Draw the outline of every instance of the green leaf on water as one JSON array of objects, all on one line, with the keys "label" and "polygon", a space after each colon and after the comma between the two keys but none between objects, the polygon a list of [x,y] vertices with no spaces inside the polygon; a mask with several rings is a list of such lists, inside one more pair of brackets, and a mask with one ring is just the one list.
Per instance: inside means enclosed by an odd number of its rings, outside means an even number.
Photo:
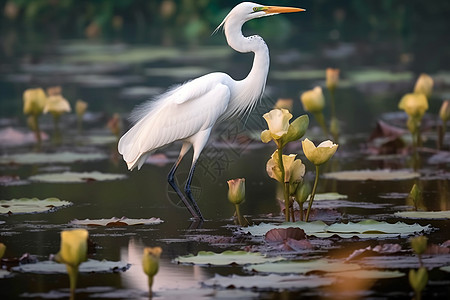
[{"label": "green leaf on water", "polygon": [[75,172],[71,172],[55,173],[35,175],[30,177],[29,180],[33,181],[53,183],[76,183],[96,181],[101,181],[118,180],[126,178],[126,175],[120,174],[114,174],[102,173],[96,171],[92,172],[80,172],[82,173]]},{"label": "green leaf on water", "polygon": [[203,282],[203,285],[212,287],[229,288],[260,290],[266,291],[267,290],[275,291],[290,290],[297,290],[311,288],[317,288],[323,286],[334,284],[335,279],[330,277],[309,276],[301,275],[280,275],[276,274],[245,276],[241,276],[234,274],[230,276],[222,276],[217,274],[213,277]]},{"label": "green leaf on water", "polygon": [[[111,261],[101,260],[103,261],[88,259],[87,261],[80,264],[79,269],[79,273],[113,273],[122,271],[126,271],[131,265],[125,262],[119,261]],[[57,263],[53,261],[44,261],[40,262],[20,265],[15,267],[11,268],[12,271],[24,273],[45,274],[56,274],[67,273],[66,266],[63,264]]]},{"label": "green leaf on water", "polygon": [[268,263],[251,265],[245,267],[246,270],[267,273],[295,274],[305,274],[311,272],[317,272],[317,271],[329,273],[350,271],[359,270],[360,266],[356,264],[324,259],[317,259],[319,260],[299,261],[289,261]]},{"label": "green leaf on water", "polygon": [[280,225],[261,223],[261,224],[239,229],[240,232],[244,233],[248,233],[254,236],[262,236],[272,229],[277,228],[287,228],[291,227],[304,229],[306,235],[310,235],[322,238],[330,237],[336,235],[342,238],[351,238],[356,236],[360,238],[385,238],[411,235],[416,233],[425,231],[426,232],[432,229],[430,225],[422,226],[418,224],[409,225],[402,222],[393,223],[381,222],[373,220],[365,220],[358,223],[348,222],[350,223],[337,223],[328,225],[320,221],[308,222],[283,223]]},{"label": "green leaf on water", "polygon": [[114,217],[109,219],[95,219],[89,220],[91,219],[79,220],[75,219],[70,222],[71,225],[94,226],[99,226],[116,227],[122,226],[145,225],[155,225],[165,222],[159,218],[139,219],[130,219],[125,217],[119,218]]},{"label": "green leaf on water", "polygon": [[0,214],[17,214],[38,213],[54,211],[55,209],[67,206],[72,205],[72,203],[67,201],[63,201],[57,198],[49,198],[40,200],[36,198],[19,198],[21,199],[4,200],[0,200]]},{"label": "green leaf on water", "polygon": [[450,266],[445,266],[443,267],[438,268],[442,271],[450,273]]},{"label": "green leaf on water", "polygon": [[329,200],[341,200],[346,199],[349,197],[346,195],[341,194],[337,193],[332,192],[328,193],[319,193],[315,195],[314,200],[314,201]]},{"label": "green leaf on water", "polygon": [[420,177],[419,173],[408,170],[397,170],[382,169],[378,170],[367,170],[349,171],[333,172],[324,174],[324,178],[331,179],[347,181],[368,181],[366,180],[383,181],[408,180],[413,179]]},{"label": "green leaf on water", "polygon": [[180,256],[175,259],[175,262],[185,264],[206,265],[210,265],[221,266],[235,264],[241,265],[254,264],[259,264],[267,262],[271,262],[284,260],[284,257],[267,257],[262,254],[257,252],[235,251],[225,251],[221,253],[217,253],[209,251],[201,251],[196,255]]},{"label": "green leaf on water", "polygon": [[0,270],[0,279],[6,278],[12,275],[11,274],[11,273],[5,270],[1,269]]},{"label": "green leaf on water", "polygon": [[362,270],[349,271],[334,273],[331,275],[335,276],[348,278],[363,279],[376,279],[395,278],[402,277],[406,274],[399,271],[392,271],[372,270],[374,269],[366,270],[362,269]]},{"label": "green leaf on water", "polygon": [[446,210],[448,211],[408,211],[398,212],[394,213],[394,216],[403,218],[416,219],[450,219],[450,210]]},{"label": "green leaf on water", "polygon": [[101,153],[86,153],[64,152],[60,152],[56,153],[28,153],[9,155],[0,157],[0,164],[44,164],[67,163],[72,163],[80,161],[89,161],[106,159],[109,157],[105,154]]}]

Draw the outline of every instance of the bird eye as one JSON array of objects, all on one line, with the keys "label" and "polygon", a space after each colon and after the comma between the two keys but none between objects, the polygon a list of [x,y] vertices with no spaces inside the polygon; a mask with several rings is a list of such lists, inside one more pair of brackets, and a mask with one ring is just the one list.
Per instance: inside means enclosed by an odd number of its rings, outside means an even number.
[{"label": "bird eye", "polygon": [[259,7],[254,7],[253,10],[255,12],[257,12]]}]

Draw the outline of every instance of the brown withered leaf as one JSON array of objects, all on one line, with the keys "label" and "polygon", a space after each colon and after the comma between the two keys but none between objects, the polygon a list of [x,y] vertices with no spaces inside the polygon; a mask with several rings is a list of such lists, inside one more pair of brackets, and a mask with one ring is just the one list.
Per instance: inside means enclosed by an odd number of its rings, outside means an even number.
[{"label": "brown withered leaf", "polygon": [[381,244],[383,245],[378,245],[374,247],[369,246],[365,248],[356,250],[348,257],[347,257],[346,261],[349,261],[355,259],[360,259],[364,257],[382,255],[390,254],[394,254],[398,253],[402,251],[402,247],[398,244]]},{"label": "brown withered leaf", "polygon": [[306,239],[306,235],[303,229],[290,227],[288,228],[277,228],[269,230],[265,235],[265,241],[270,244],[277,247],[279,250],[286,251],[296,251],[313,248],[312,247],[311,243]]}]

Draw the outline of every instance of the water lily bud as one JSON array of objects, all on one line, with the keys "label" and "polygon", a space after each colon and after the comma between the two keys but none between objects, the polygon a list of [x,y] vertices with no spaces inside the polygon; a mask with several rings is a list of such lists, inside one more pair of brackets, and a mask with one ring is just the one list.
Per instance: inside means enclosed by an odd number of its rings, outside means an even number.
[{"label": "water lily bud", "polygon": [[288,111],[292,111],[293,107],[293,99],[287,98],[279,98],[275,104],[274,107],[276,109],[287,109]]},{"label": "water lily bud", "polygon": [[303,181],[303,178],[305,174],[306,169],[305,166],[300,159],[295,159],[291,166],[290,165],[289,174],[290,174],[289,181],[289,190],[291,195],[295,194],[299,184]]},{"label": "water lily bud", "polygon": [[326,84],[327,88],[331,91],[334,91],[337,86],[339,79],[339,74],[340,70],[339,69],[327,68],[326,71]]},{"label": "water lily bud", "polygon": [[414,93],[421,93],[425,95],[428,99],[431,96],[433,88],[433,84],[434,84],[433,80],[429,75],[422,73],[424,74],[421,74],[416,82],[414,89]]},{"label": "water lily bud", "polygon": [[24,104],[23,109],[24,114],[37,116],[43,113],[44,107],[46,103],[46,96],[44,90],[41,88],[37,88],[35,89],[28,89],[24,92],[23,97]]},{"label": "water lily bud", "polygon": [[63,113],[70,112],[71,108],[69,102],[61,95],[55,95],[47,98],[47,101],[44,107],[44,113],[48,113],[49,112],[54,116],[59,116],[63,114]]},{"label": "water lily bud", "polygon": [[301,95],[301,101],[303,105],[304,110],[313,113],[318,113],[322,111],[324,107],[325,103],[324,97],[323,95],[322,88],[317,86],[313,89],[305,92]]},{"label": "water lily bud", "polygon": [[338,147],[338,145],[329,140],[325,141],[321,143],[316,147],[309,139],[302,140],[302,145],[303,151],[308,160],[314,164],[314,165],[318,166],[328,161],[335,153]]},{"label": "water lily bud", "polygon": [[422,192],[420,188],[417,184],[414,184],[407,198],[412,201],[416,209],[420,203],[422,199]]},{"label": "water lily bud", "polygon": [[142,264],[143,270],[146,275],[150,277],[154,277],[157,273],[159,269],[159,264],[160,256],[162,252],[162,248],[160,247],[145,247],[144,250],[142,260]]},{"label": "water lily bud", "polygon": [[308,197],[311,193],[311,185],[308,183],[303,183],[297,190],[295,194],[295,200],[300,204],[306,202]]},{"label": "water lily bud", "polygon": [[411,286],[414,290],[416,294],[420,294],[425,287],[428,281],[428,273],[426,268],[425,267],[421,267],[416,271],[413,269],[410,270],[409,275],[409,281]]},{"label": "water lily bud", "polygon": [[119,136],[121,129],[121,120],[119,114],[115,113],[112,118],[108,121],[107,126],[113,134],[117,137]]},{"label": "water lily bud", "polygon": [[274,109],[267,113],[262,116],[266,121],[268,125],[270,134],[272,139],[276,140],[280,139],[283,135],[287,133],[289,126],[289,121],[292,117],[288,110],[284,109]]},{"label": "water lily bud", "polygon": [[428,101],[424,94],[418,93],[411,93],[403,96],[403,97],[399,103],[398,107],[406,112],[410,117],[415,118],[422,118],[425,113],[428,109]]},{"label": "water lily bud", "polygon": [[243,202],[245,198],[245,178],[240,178],[236,179],[232,179],[227,181],[229,189],[228,192],[228,199],[231,203],[235,204],[239,204]]},{"label": "water lily bud", "polygon": [[79,100],[76,101],[75,107],[75,111],[78,117],[80,118],[84,115],[86,111],[88,106],[87,102],[84,101],[79,99]]},{"label": "water lily bud", "polygon": [[2,243],[0,243],[0,259],[2,258],[6,250],[6,246]]},{"label": "water lily bud", "polygon": [[57,261],[76,268],[83,262],[87,260],[87,252],[88,244],[87,246],[88,235],[88,231],[84,229],[76,229],[74,230],[65,230],[61,232],[61,244],[59,253],[57,254],[55,258]]},{"label": "water lily bud", "polygon": [[448,122],[446,121],[450,120],[450,100],[447,100],[443,102],[439,112],[439,115],[441,119],[443,122]]},{"label": "water lily bud", "polygon": [[412,248],[417,255],[421,255],[422,254],[426,251],[427,247],[427,242],[428,238],[424,236],[420,236],[412,238],[411,238],[410,242]]},{"label": "water lily bud", "polygon": [[282,155],[283,162],[283,166],[285,171],[285,177],[283,181],[282,174],[279,164],[279,161],[278,150],[276,150],[268,161],[266,165],[266,170],[269,176],[270,177],[282,183],[286,182],[290,182],[289,181],[291,174],[291,168],[295,160],[296,155],[294,154],[286,155]]}]

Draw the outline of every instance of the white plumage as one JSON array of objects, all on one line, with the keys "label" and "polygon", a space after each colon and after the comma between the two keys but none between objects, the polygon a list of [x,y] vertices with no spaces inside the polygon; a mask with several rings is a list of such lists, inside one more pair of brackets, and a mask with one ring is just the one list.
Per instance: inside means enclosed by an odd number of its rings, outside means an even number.
[{"label": "white plumage", "polygon": [[[246,2],[240,4],[233,8],[216,30],[223,26],[228,44],[235,50],[243,53],[248,52],[255,52],[253,67],[245,79],[238,81],[233,80],[230,76],[224,73],[211,73],[198,78],[171,89],[157,98],[137,108],[131,115],[135,123],[133,127],[122,136],[118,144],[118,148],[130,170],[136,168],[140,169],[149,155],[158,148],[178,140],[184,141],[180,156],[169,174],[169,182],[188,208],[194,218],[204,220],[190,192],[190,182],[192,178],[196,162],[208,139],[212,128],[216,122],[238,115],[250,112],[263,94],[269,67],[269,51],[263,39],[258,36],[243,37],[241,30],[242,26],[247,20],[287,12],[301,11],[304,9],[266,6],[254,3]],[[192,145],[194,149],[192,165],[185,191],[188,201],[180,191],[172,178],[181,160]]]}]

